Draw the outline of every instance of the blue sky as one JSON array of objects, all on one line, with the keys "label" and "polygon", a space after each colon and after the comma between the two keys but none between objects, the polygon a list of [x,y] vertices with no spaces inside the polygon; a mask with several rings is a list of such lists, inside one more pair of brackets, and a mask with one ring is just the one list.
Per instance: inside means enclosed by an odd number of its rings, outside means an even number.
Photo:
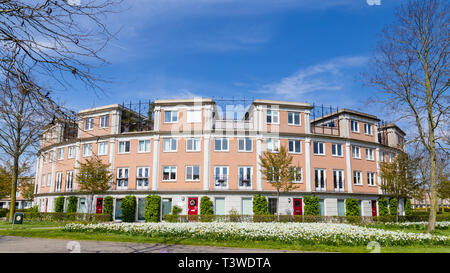
[{"label": "blue sky", "polygon": [[112,31],[121,29],[116,40],[112,41],[101,55],[110,63],[96,70],[104,77],[114,81],[110,84],[104,85],[105,93],[94,93],[75,83],[73,91],[57,92],[57,97],[75,110],[108,104],[159,98],[186,98],[195,96],[210,97],[274,99],[305,102],[351,108],[379,115],[374,111],[367,110],[365,101],[375,90],[363,86],[357,75],[364,69],[375,45],[377,35],[385,24],[392,22],[394,9],[401,1],[381,0],[381,5],[370,5],[365,0],[133,0],[128,0],[126,11],[108,17],[107,22]]}]

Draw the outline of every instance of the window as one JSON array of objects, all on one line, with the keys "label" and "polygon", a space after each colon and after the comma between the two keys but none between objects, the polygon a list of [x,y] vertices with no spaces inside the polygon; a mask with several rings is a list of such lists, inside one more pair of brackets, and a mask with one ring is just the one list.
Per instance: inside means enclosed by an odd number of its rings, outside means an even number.
[{"label": "window", "polygon": [[368,172],[367,175],[367,181],[369,186],[375,186],[375,173],[373,172]]},{"label": "window", "polygon": [[238,141],[238,151],[241,152],[251,152],[252,150],[252,140],[249,138],[240,138]]},{"label": "window", "polygon": [[238,168],[239,182],[239,188],[243,189],[247,189],[251,188],[252,178],[252,168],[250,167],[240,167]]},{"label": "window", "polygon": [[130,151],[130,141],[119,141],[119,146],[118,153],[129,153]]},{"label": "window", "polygon": [[165,181],[176,181],[177,171],[177,167],[175,166],[164,166],[163,169],[163,176],[162,180]]},{"label": "window", "polygon": [[313,146],[313,153],[316,155],[325,155],[325,150],[324,143],[322,142],[318,142],[314,141]]},{"label": "window", "polygon": [[266,122],[269,124],[278,124],[279,122],[279,111],[267,110],[266,117]]},{"label": "window", "polygon": [[351,131],[354,132],[359,132],[359,122],[357,121],[351,120]]},{"label": "window", "polygon": [[200,167],[197,165],[193,165],[195,166],[186,166],[186,181],[199,181],[200,179]]},{"label": "window", "polygon": [[151,147],[150,146],[150,140],[139,140],[138,145],[138,152],[142,153],[145,152],[150,152]]},{"label": "window", "polygon": [[391,153],[388,154],[389,159],[389,163],[392,163],[393,159],[393,154]]},{"label": "window", "polygon": [[149,168],[147,167],[139,167],[137,168],[136,183],[136,188],[139,189],[147,189],[149,184]]},{"label": "window", "polygon": [[55,152],[54,151],[50,151],[49,154],[49,161],[51,162],[55,162]]},{"label": "window", "polygon": [[46,175],[42,175],[41,184],[41,186],[45,186],[46,179]]},{"label": "window", "polygon": [[332,156],[342,156],[342,145],[340,144],[333,143],[332,146]]},{"label": "window", "polygon": [[215,151],[228,151],[228,139],[226,138],[215,138],[214,143],[214,147]]},{"label": "window", "polygon": [[358,146],[352,146],[352,157],[355,158],[361,158],[360,153],[360,147]]},{"label": "window", "polygon": [[104,141],[106,142],[100,142],[98,145],[98,155],[107,155],[108,149],[108,142]]},{"label": "window", "polygon": [[227,187],[228,177],[228,172],[229,174],[228,167],[226,166],[216,166],[214,171],[214,175],[215,187],[218,188],[225,188]]},{"label": "window", "polygon": [[63,160],[64,158],[64,148],[58,148],[57,150],[58,158],[57,156],[58,160]]},{"label": "window", "polygon": [[191,152],[197,152],[201,150],[200,145],[201,147],[201,142],[200,138],[188,138],[190,139],[186,139],[186,151]]},{"label": "window", "polygon": [[197,123],[202,121],[202,111],[200,110],[188,110],[187,113],[187,122],[190,123]]},{"label": "window", "polygon": [[362,185],[361,174],[361,172],[359,171],[353,171],[353,183],[356,185]]},{"label": "window", "polygon": [[326,191],[326,178],[325,169],[316,169],[314,170],[315,178],[315,187],[316,191]]},{"label": "window", "polygon": [[109,126],[109,115],[104,115],[100,117],[100,128],[108,128]]},{"label": "window", "polygon": [[381,162],[385,162],[385,152],[384,151],[380,151],[380,160]]},{"label": "window", "polygon": [[366,151],[366,159],[369,160],[374,160],[373,149],[371,148],[367,148],[365,149]]},{"label": "window", "polygon": [[298,125],[299,127],[300,123],[300,113],[298,112],[288,112],[288,125]]},{"label": "window", "polygon": [[365,134],[372,135],[372,128],[371,124],[365,123],[364,124],[364,130]]},{"label": "window", "polygon": [[288,143],[288,149],[289,153],[301,153],[301,141],[299,140],[289,140]]},{"label": "window", "polygon": [[279,139],[275,139],[269,138],[266,141],[266,150],[269,152],[274,152],[279,151],[280,144]]},{"label": "window", "polygon": [[167,123],[176,123],[178,120],[178,111],[165,111],[164,114],[164,122]]},{"label": "window", "polygon": [[176,152],[177,150],[177,139],[175,138],[165,138],[163,144],[163,152]]},{"label": "window", "polygon": [[92,154],[92,143],[88,144],[84,144],[83,147],[83,155],[84,157],[91,156]]},{"label": "window", "polygon": [[48,152],[44,153],[42,157],[43,157],[43,162],[46,163],[48,158],[48,153],[46,153]]},{"label": "window", "polygon": [[[298,167],[296,172],[294,174],[294,180],[291,182],[296,183],[302,183],[302,168]],[[294,172],[295,170],[295,168],[293,167],[291,167],[289,168],[291,172]]]},{"label": "window", "polygon": [[47,176],[47,186],[50,186],[51,184],[52,179],[52,175],[50,172]]},{"label": "window", "polygon": [[61,191],[62,179],[62,172],[58,172],[56,173],[55,188],[55,192],[59,192]]},{"label": "window", "polygon": [[67,171],[66,176],[66,191],[71,191],[73,187],[73,171]]},{"label": "window", "polygon": [[272,214],[276,214],[278,211],[277,206],[278,208],[277,204],[277,201],[279,201],[275,198],[268,198],[268,213],[274,215]]},{"label": "window", "polygon": [[68,149],[68,159],[74,158],[75,154],[75,146],[69,146]]},{"label": "window", "polygon": [[333,183],[335,192],[343,192],[344,190],[344,171],[342,170],[333,170]]},{"label": "window", "polygon": [[117,189],[119,190],[123,189],[127,189],[128,185],[128,179],[129,169],[127,168],[117,168],[117,180],[116,178],[117,184]]},{"label": "window", "polygon": [[88,130],[92,130],[93,128],[93,123],[94,119],[92,118],[87,118],[84,120],[85,124],[85,128],[83,129]]}]

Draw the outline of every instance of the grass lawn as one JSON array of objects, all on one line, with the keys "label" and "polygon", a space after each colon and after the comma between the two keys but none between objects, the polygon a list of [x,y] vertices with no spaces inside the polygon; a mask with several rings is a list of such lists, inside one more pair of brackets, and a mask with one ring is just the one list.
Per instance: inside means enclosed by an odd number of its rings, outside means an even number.
[{"label": "grass lawn", "polygon": [[[46,221],[25,221],[24,220],[23,225],[19,225],[15,224],[14,229],[21,229],[21,228],[25,229],[30,228],[49,227],[58,227],[63,226],[67,223],[60,222]],[[0,221],[0,230],[3,229],[11,229],[13,224],[7,221]]]},{"label": "grass lawn", "polygon": [[[144,236],[129,235],[125,234],[101,233],[64,232],[59,229],[39,229],[38,223],[35,223],[23,229],[0,229],[0,235],[61,239],[76,240],[88,240],[109,241],[124,242],[147,243],[177,244],[192,245],[201,245],[227,247],[254,248],[279,249],[288,250],[306,251],[329,252],[366,253],[371,252],[364,246],[353,247],[345,246],[312,245],[292,244],[286,244],[278,242],[259,241],[249,242],[237,241],[217,242],[210,240],[178,239],[180,238],[152,238]],[[381,247],[381,253],[450,253],[450,247],[427,246],[417,245],[402,247]],[[51,226],[51,223],[43,223],[42,228]],[[61,224],[62,223],[53,223],[54,225]]]},{"label": "grass lawn", "polygon": [[[411,227],[387,227],[382,224],[373,224],[371,225],[366,225],[366,227],[374,228],[378,228],[386,230],[397,231],[401,231],[411,233],[425,233],[426,231],[426,227],[418,229],[419,228]],[[431,234],[442,236],[450,236],[450,229],[435,229]]]}]

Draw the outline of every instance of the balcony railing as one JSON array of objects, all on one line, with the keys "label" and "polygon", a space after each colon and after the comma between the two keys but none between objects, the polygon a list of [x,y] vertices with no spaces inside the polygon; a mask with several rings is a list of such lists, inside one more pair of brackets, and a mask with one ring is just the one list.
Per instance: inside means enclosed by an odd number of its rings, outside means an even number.
[{"label": "balcony railing", "polygon": [[252,121],[244,120],[215,120],[213,124],[213,129],[218,130],[252,130],[254,126]]},{"label": "balcony railing", "polygon": [[333,127],[317,125],[311,125],[311,133],[313,134],[330,135],[334,136],[338,136],[340,135],[340,131],[338,125],[337,127]]}]

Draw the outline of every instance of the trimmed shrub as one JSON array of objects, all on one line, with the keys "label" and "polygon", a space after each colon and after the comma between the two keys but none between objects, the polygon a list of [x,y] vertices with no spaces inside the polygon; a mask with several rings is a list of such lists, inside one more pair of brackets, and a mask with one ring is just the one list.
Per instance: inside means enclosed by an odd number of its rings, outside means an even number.
[{"label": "trimmed shrub", "polygon": [[56,212],[64,212],[64,203],[65,199],[64,196],[60,196],[55,199],[54,210]]},{"label": "trimmed shrub", "polygon": [[113,204],[114,200],[113,197],[110,196],[106,196],[104,199],[103,208],[103,213],[109,215],[110,215],[110,221],[114,220],[113,219]]},{"label": "trimmed shrub", "polygon": [[68,198],[67,213],[76,213],[77,211],[77,209],[78,197],[74,196],[71,196]]},{"label": "trimmed shrub", "polygon": [[316,196],[304,196],[303,203],[304,201],[304,215],[318,216],[320,214],[319,209],[319,198]]},{"label": "trimmed shrub", "polygon": [[253,214],[256,215],[267,215],[268,213],[268,203],[266,197],[263,196],[259,194],[253,196]]},{"label": "trimmed shrub", "polygon": [[0,209],[0,218],[6,217],[7,213],[8,215],[9,209],[5,208],[1,208],[3,209]]},{"label": "trimmed shrub", "polygon": [[391,216],[393,216],[397,215],[398,209],[398,200],[395,198],[391,198],[389,201],[389,212]]},{"label": "trimmed shrub", "polygon": [[179,215],[182,211],[183,210],[179,207],[175,205],[172,207],[172,215]]},{"label": "trimmed shrub", "polygon": [[126,195],[122,200],[121,209],[122,207],[122,218],[121,218],[123,222],[133,222],[135,221],[136,213],[136,197],[131,195]]},{"label": "trimmed shrub", "polygon": [[207,196],[203,196],[200,201],[200,215],[212,215],[214,214],[213,203],[209,197]]},{"label": "trimmed shrub", "polygon": [[378,199],[379,216],[387,216],[389,215],[388,204],[388,200],[385,198],[382,198]]},{"label": "trimmed shrub", "polygon": [[360,216],[361,214],[361,212],[359,206],[359,200],[354,198],[349,198],[345,200],[346,210],[346,216]]},{"label": "trimmed shrub", "polygon": [[148,195],[145,199],[145,222],[160,222],[160,215],[161,197],[157,195]]},{"label": "trimmed shrub", "polygon": [[409,199],[405,199],[405,216],[412,216],[413,212],[412,209],[411,200]]}]

